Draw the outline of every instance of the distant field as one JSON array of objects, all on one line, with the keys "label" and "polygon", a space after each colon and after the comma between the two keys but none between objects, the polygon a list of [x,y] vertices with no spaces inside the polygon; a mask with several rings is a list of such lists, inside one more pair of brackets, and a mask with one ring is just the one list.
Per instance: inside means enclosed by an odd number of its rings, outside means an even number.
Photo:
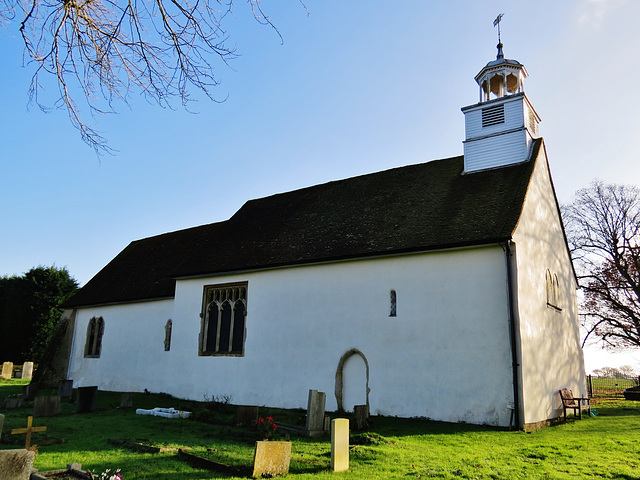
[{"label": "distant field", "polygon": [[593,395],[594,397],[603,396],[622,396],[624,389],[636,386],[638,385],[638,377],[630,378],[615,378],[591,377]]}]

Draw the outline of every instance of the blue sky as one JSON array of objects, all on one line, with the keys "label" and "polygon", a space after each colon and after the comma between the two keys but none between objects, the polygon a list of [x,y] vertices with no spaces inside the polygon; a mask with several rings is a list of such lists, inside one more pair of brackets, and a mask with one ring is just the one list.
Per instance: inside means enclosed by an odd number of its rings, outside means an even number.
[{"label": "blue sky", "polygon": [[0,133],[0,275],[21,274],[38,264],[64,266],[83,285],[132,240],[229,218],[246,200],[342,178],[461,154],[465,123],[460,108],[478,102],[478,89],[473,76],[496,55],[496,31],[491,24],[498,13],[505,13],[501,29],[505,55],[524,63],[530,75],[524,88],[542,119],[542,129],[560,202],[570,201],[575,190],[587,186],[592,179],[640,185],[636,145],[640,134],[639,62],[640,38],[636,23],[640,15],[640,2],[633,0],[441,1],[305,0],[306,10],[299,2],[263,0],[263,7],[281,33],[284,43],[272,29],[256,24],[242,1],[224,26],[241,56],[227,65],[216,63],[219,86],[212,92],[222,103],[211,103],[195,92],[192,111],[161,109],[134,95],[130,107],[118,105],[119,114],[90,119],[118,153],[98,159],[70,125],[63,110],[45,114],[28,104],[27,92],[33,66],[23,67],[22,48],[16,22],[0,30],[0,96],[3,112]]}]

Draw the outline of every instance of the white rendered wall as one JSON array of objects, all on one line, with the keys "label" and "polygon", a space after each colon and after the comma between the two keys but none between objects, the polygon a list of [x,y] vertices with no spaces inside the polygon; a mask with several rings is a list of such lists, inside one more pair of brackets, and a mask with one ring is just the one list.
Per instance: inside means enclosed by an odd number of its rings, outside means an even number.
[{"label": "white rendered wall", "polygon": [[[70,375],[78,385],[98,384],[101,388],[124,391],[145,389],[197,400],[229,396],[232,403],[305,408],[309,388],[327,392],[327,410],[336,410],[335,377],[340,357],[350,349],[358,349],[366,356],[369,366],[370,407],[373,414],[427,417],[438,420],[508,426],[510,419],[509,403],[513,394],[507,306],[505,257],[502,249],[498,246],[328,264],[178,281],[172,312],[169,302],[152,302],[80,311]],[[248,281],[245,357],[197,356],[203,285]],[[106,325],[101,359],[82,358],[87,321],[94,315],[103,315]],[[356,391],[364,386],[363,367],[355,356],[344,364],[345,389],[345,401],[367,398]],[[171,351],[163,352],[164,324],[169,317],[174,321]],[[389,317],[389,290],[397,291],[397,317]]]},{"label": "white rendered wall", "polygon": [[[521,219],[514,235],[516,249],[518,293],[518,305],[522,356],[522,372],[524,415],[524,423],[534,423],[557,417],[562,413],[558,390],[562,388],[571,388],[576,395],[586,396],[584,364],[579,334],[579,325],[576,302],[576,284],[568,251],[565,243],[548,167],[545,149],[541,148],[529,188]],[[561,312],[547,306],[545,273],[547,269],[559,276]]]},{"label": "white rendered wall", "polygon": [[[170,358],[164,350],[165,324],[173,312],[173,300],[160,300],[160,301],[136,303],[79,309],[77,313],[70,359],[68,378],[74,380],[74,387],[85,386],[98,386],[101,390],[120,391],[142,391],[146,388],[153,391],[154,386],[167,370]],[[103,317],[104,326],[100,358],[83,358],[89,320],[94,317]]]}]

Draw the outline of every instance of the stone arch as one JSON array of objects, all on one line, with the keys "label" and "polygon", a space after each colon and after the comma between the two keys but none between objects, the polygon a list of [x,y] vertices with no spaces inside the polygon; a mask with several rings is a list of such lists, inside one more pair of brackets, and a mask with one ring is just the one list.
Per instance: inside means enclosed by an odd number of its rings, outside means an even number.
[{"label": "stone arch", "polygon": [[369,411],[369,395],[370,391],[369,384],[369,364],[367,359],[361,351],[355,348],[352,348],[343,354],[339,361],[335,377],[335,396],[336,398],[338,411],[344,411],[343,398],[344,380],[343,373],[344,365],[349,358],[355,355],[359,356],[363,359],[366,369],[366,399],[367,411]]}]

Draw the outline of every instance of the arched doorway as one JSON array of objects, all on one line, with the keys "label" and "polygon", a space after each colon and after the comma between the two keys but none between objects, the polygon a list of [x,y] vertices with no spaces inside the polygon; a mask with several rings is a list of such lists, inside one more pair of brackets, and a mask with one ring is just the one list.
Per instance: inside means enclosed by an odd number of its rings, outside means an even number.
[{"label": "arched doorway", "polygon": [[364,354],[359,350],[354,348],[342,355],[338,364],[335,379],[335,394],[337,405],[339,411],[353,411],[353,406],[366,404],[369,410],[369,364]]}]

